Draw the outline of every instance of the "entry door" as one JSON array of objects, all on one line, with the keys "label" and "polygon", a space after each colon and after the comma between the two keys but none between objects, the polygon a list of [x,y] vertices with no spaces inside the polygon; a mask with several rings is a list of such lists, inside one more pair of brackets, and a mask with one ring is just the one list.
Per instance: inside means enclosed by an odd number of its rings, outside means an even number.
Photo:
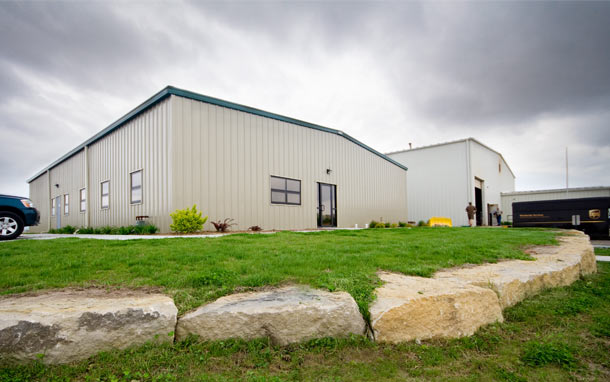
[{"label": "entry door", "polygon": [[56,229],[60,229],[61,227],[61,214],[62,210],[61,201],[61,196],[57,196],[59,197],[56,197],[56,212],[55,210],[56,218]]},{"label": "entry door", "polygon": [[337,227],[336,195],[336,185],[318,183],[318,227]]}]

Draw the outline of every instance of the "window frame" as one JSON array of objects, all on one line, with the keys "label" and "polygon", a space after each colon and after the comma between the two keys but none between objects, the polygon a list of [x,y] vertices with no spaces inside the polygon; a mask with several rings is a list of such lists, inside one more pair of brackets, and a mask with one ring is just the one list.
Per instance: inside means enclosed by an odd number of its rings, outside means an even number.
[{"label": "window frame", "polygon": [[[288,178],[274,175],[270,175],[269,181],[270,193],[270,201],[272,205],[289,205],[298,206],[302,205],[302,183],[300,179]],[[284,180],[284,189],[279,189],[271,187],[271,179],[273,178]],[[273,201],[273,192],[280,193],[284,193],[285,198],[285,202],[281,202]],[[299,186],[299,191],[293,191],[288,189],[288,180],[294,181],[298,182]],[[288,195],[290,194],[299,196],[299,203],[292,203],[288,201]]]},{"label": "window frame", "polygon": [[[86,212],[87,206],[86,208],[87,197],[86,192],[86,188],[83,188],[79,189],[79,212],[83,213]],[[83,208],[83,204],[84,202],[84,206]],[[83,198],[84,196],[84,200]]]},{"label": "window frame", "polygon": [[70,211],[70,198],[69,193],[63,195],[63,214],[66,216],[68,216]]},{"label": "window frame", "polygon": [[[130,205],[136,205],[143,204],[143,169],[139,169],[133,171],[129,173],[130,195]],[[134,187],[133,184],[133,175],[139,172],[140,174],[140,183],[139,187],[140,191],[140,200],[138,201],[134,201],[133,198]]]},{"label": "window frame", "polygon": [[56,199],[55,197],[51,199],[51,216],[56,216],[56,207],[57,207],[56,203]]},{"label": "window frame", "polygon": [[[109,209],[110,201],[109,194],[110,196],[110,185],[109,187],[110,180],[106,180],[101,182],[100,183],[100,206],[102,210]],[[108,190],[107,194],[103,194],[103,188],[105,183],[109,184],[108,185]],[[103,205],[104,196],[107,196],[108,200],[106,206]]]}]

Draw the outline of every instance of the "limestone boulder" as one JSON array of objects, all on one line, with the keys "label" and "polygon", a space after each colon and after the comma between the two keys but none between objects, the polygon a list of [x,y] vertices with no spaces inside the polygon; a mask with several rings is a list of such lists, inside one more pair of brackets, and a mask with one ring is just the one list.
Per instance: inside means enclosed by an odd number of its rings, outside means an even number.
[{"label": "limestone boulder", "polygon": [[42,356],[43,362],[51,364],[65,363],[87,358],[99,352],[114,349],[123,349],[130,346],[142,344],[148,341],[172,342],[177,318],[177,310],[172,299],[164,295],[139,292],[110,292],[89,289],[80,291],[59,291],[36,295],[7,297],[0,299],[0,357],[20,360],[34,360]]},{"label": "limestone boulder", "polygon": [[379,272],[379,276],[384,284],[376,290],[376,299],[370,309],[372,327],[377,341],[384,342],[399,342],[437,338],[454,338],[471,335],[483,325],[503,321],[502,311],[496,294],[492,290],[450,280],[440,280],[383,272]]},{"label": "limestone boulder", "polygon": [[347,293],[321,291],[302,286],[289,286],[268,291],[236,294],[221,298],[181,317],[178,321],[176,332],[178,340],[183,339],[190,334],[194,334],[205,340],[218,340],[232,338],[250,339],[268,337],[276,344],[283,345],[323,337],[344,337],[350,334],[365,334],[366,325],[353,298]]},{"label": "limestone boulder", "polygon": [[527,251],[534,259],[533,261],[513,260],[496,263],[438,271],[433,278],[440,280],[449,280],[491,289],[498,294],[501,307],[505,308],[513,305],[528,297],[538,294],[544,289],[569,285],[578,280],[581,275],[591,273],[596,271],[595,259],[591,245],[587,236],[577,232],[559,238],[560,246],[545,246],[532,248]]}]

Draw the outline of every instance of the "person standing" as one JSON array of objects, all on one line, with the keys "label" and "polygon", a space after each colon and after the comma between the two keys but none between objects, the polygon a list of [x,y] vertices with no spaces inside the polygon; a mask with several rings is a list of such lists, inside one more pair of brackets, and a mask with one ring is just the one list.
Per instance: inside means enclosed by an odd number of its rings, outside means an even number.
[{"label": "person standing", "polygon": [[502,214],[503,212],[498,208],[496,212],[496,214],[498,226],[501,226],[501,222]]},{"label": "person standing", "polygon": [[475,215],[477,211],[476,207],[471,204],[473,203],[469,202],[469,204],[466,208],[465,210],[467,214],[469,222],[469,226],[472,227],[474,224]]}]

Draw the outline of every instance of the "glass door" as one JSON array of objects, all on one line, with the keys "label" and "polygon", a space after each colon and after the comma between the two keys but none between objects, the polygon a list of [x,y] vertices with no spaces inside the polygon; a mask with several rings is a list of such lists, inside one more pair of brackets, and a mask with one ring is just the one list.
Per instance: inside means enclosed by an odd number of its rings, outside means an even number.
[{"label": "glass door", "polygon": [[322,183],[318,183],[318,227],[337,227],[336,194],[336,185]]}]

